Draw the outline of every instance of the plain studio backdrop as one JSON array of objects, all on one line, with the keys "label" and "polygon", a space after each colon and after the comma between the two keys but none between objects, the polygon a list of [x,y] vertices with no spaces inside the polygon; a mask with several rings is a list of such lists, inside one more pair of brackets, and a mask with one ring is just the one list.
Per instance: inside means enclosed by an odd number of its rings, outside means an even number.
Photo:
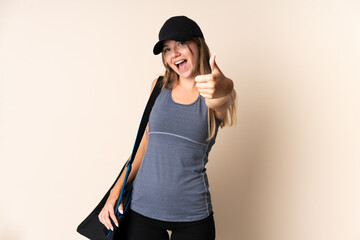
[{"label": "plain studio backdrop", "polygon": [[211,51],[217,54],[217,64],[225,75],[233,79],[238,96],[237,109],[238,122],[235,127],[221,129],[207,165],[218,240],[360,240],[360,230],[360,2],[356,0],[308,0],[158,1],[32,0],[1,0],[0,5],[0,129],[1,133],[0,200],[0,240],[41,240],[86,239],[76,232],[76,227],[91,211],[109,188],[131,151],[141,116],[150,92],[151,82],[164,72],[160,57],[152,54],[159,30],[165,20],[174,15],[185,15],[195,20],[201,27]]}]

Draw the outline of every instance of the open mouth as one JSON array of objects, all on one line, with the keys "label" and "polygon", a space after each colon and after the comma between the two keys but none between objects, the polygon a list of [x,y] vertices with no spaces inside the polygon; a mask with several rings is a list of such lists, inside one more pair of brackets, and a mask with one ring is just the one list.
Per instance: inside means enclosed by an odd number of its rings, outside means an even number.
[{"label": "open mouth", "polygon": [[179,70],[180,71],[184,69],[187,62],[187,60],[182,60],[175,62],[175,65]]}]

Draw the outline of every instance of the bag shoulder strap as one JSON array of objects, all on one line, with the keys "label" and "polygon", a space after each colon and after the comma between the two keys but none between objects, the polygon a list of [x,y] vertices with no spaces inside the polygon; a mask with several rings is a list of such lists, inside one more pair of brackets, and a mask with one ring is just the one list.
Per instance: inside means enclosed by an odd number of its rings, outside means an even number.
[{"label": "bag shoulder strap", "polygon": [[141,141],[147,125],[149,118],[150,113],[157,97],[159,94],[162,88],[162,82],[163,78],[161,75],[157,80],[157,81],[153,89],[146,106],[138,129],[137,135],[132,152],[130,159],[128,163],[129,164],[131,165],[134,160],[137,151]]},{"label": "bag shoulder strap", "polygon": [[[161,90],[162,86],[162,81],[163,77],[161,76],[160,76],[157,81],[151,94],[144,111],[139,127],[136,139],[134,145],[132,153],[130,159],[125,165],[124,168],[126,165],[126,170],[123,182],[118,200],[115,209],[115,215],[119,215],[118,209],[121,200],[124,193],[125,186],[130,172],[131,170],[131,166],[134,160],[137,150],[139,146],[145,130],[148,122],[150,113],[155,101]],[[118,177],[119,178],[121,173],[120,173]]]}]

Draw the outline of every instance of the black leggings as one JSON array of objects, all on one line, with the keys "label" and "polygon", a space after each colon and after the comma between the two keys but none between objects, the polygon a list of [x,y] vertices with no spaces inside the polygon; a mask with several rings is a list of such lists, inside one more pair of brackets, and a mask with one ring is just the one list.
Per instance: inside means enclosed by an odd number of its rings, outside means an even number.
[{"label": "black leggings", "polygon": [[212,213],[206,218],[198,221],[188,222],[169,222],[157,220],[150,218],[144,216],[128,208],[128,213],[126,222],[127,236],[126,240],[169,240],[169,236],[167,230],[171,230],[171,240],[215,240],[215,226],[214,222],[213,213]]}]

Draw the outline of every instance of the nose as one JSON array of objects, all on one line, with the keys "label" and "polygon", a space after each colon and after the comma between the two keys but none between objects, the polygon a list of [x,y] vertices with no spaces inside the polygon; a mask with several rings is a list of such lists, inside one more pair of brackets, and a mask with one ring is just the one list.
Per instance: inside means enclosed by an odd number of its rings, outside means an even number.
[{"label": "nose", "polygon": [[175,47],[172,51],[172,55],[173,59],[174,57],[178,57],[180,54],[179,50],[176,48]]}]

